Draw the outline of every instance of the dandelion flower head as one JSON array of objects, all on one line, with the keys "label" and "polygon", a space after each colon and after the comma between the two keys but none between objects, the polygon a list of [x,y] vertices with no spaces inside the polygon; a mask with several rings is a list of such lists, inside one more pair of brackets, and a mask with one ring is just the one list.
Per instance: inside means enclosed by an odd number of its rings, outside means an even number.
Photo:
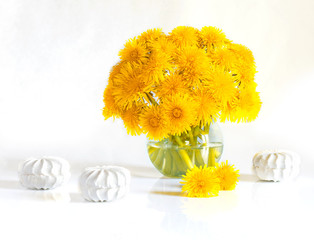
[{"label": "dandelion flower head", "polygon": [[234,166],[235,165],[230,165],[229,166],[228,161],[226,161],[216,165],[215,170],[215,172],[220,182],[220,189],[223,190],[234,190],[238,181],[239,174],[239,170],[236,170]]},{"label": "dandelion flower head", "polygon": [[183,192],[187,192],[187,196],[190,197],[208,197],[217,196],[220,188],[219,181],[219,179],[215,173],[214,169],[213,167],[209,167],[205,165],[206,166],[199,166],[201,167],[194,166],[190,171],[189,169],[183,177],[181,183],[183,184],[182,189]]}]

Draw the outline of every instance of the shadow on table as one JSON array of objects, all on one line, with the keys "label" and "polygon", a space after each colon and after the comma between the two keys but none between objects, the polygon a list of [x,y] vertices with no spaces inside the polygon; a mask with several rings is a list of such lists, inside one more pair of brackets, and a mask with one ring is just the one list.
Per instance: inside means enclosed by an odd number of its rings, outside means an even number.
[{"label": "shadow on table", "polygon": [[166,195],[171,196],[184,196],[186,195],[180,192],[164,191],[152,191],[149,193],[154,194]]},{"label": "shadow on table", "polygon": [[20,184],[18,181],[10,180],[0,180],[0,189],[4,189],[19,190],[21,189]]},{"label": "shadow on table", "polygon": [[81,195],[82,194],[78,193],[73,192],[69,194],[71,200],[69,201],[72,203],[88,203],[88,201],[85,201]]},{"label": "shadow on table", "polygon": [[259,180],[256,175],[250,174],[240,174],[239,181],[246,182],[257,182]]}]

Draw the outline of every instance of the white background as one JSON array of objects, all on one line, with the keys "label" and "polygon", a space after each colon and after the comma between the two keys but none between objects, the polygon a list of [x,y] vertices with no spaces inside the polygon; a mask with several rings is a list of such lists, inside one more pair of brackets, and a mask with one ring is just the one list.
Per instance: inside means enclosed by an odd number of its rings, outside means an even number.
[{"label": "white background", "polygon": [[182,1],[177,0],[166,1],[132,0],[125,1],[109,0],[105,1],[95,0],[57,0],[53,1],[17,0],[0,2],[0,166],[15,168],[18,162],[32,156],[52,155],[66,158],[73,165],[80,167],[105,163],[141,166],[151,166],[145,150],[146,141],[145,136],[134,137],[128,136],[121,122],[104,121],[102,114],[103,103],[102,98],[111,66],[118,61],[118,52],[129,38],[136,36],[147,29],[159,27],[167,33],[177,26],[184,25],[200,28],[204,26],[215,26],[222,29],[228,37],[236,43],[244,44],[252,50],[255,56],[258,73],[256,79],[263,104],[258,118],[255,122],[247,124],[220,124],[224,134],[225,148],[223,160],[228,159],[243,171],[249,171],[253,154],[259,150],[284,148],[298,152],[302,158],[302,168],[304,173],[310,173],[314,169],[313,158],[313,120],[314,36],[314,1],[308,0],[291,1],[287,0],[258,0]]},{"label": "white background", "polygon": [[[183,239],[313,239],[312,220],[314,213],[313,105],[314,101],[314,0],[219,0],[215,1],[179,0],[123,0],[0,0],[0,213],[1,239]],[[110,69],[118,60],[118,53],[126,40],[152,28],[160,27],[167,33],[180,24],[194,27],[215,26],[222,29],[228,37],[236,43],[244,44],[253,51],[258,71],[256,79],[263,103],[258,119],[250,124],[221,124],[225,146],[223,160],[229,159],[240,171],[240,181],[235,191],[222,191],[218,197],[205,199],[186,198],[182,196],[180,180],[161,178],[151,165],[146,152],[146,136],[128,137],[121,121],[104,120],[102,114],[103,104],[102,100]],[[117,202],[93,204],[81,198],[78,187],[78,177],[83,167],[102,164],[113,164],[127,166],[132,172],[131,190],[129,195]],[[73,170],[70,183],[61,188],[49,191],[33,191],[21,188],[16,174],[18,163],[29,157],[47,155],[63,157],[69,161]],[[260,150],[283,148],[300,153],[302,160],[302,171],[297,181],[288,184],[260,182],[251,174],[251,163],[253,155]]]}]

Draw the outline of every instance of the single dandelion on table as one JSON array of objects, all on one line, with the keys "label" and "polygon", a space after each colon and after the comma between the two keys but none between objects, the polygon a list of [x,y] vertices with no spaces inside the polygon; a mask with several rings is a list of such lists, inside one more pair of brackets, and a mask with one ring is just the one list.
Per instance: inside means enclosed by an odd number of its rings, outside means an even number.
[{"label": "single dandelion on table", "polygon": [[183,184],[182,190],[183,192],[187,192],[187,196],[190,197],[208,197],[217,196],[220,188],[220,184],[219,186],[220,181],[215,172],[213,167],[209,167],[206,165],[198,167],[194,166],[191,170],[187,170],[186,175],[184,175],[181,183]]},{"label": "single dandelion on table", "polygon": [[239,170],[236,170],[234,166],[235,165],[230,165],[229,166],[228,161],[218,164],[217,162],[215,169],[215,172],[220,181],[220,190],[234,190],[238,181],[239,174]]}]

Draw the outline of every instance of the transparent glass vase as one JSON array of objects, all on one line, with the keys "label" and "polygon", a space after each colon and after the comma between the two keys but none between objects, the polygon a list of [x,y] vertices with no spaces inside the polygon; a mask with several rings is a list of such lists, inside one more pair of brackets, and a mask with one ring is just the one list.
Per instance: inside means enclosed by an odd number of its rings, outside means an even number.
[{"label": "transparent glass vase", "polygon": [[210,126],[202,127],[194,127],[189,131],[179,136],[170,136],[169,138],[159,141],[148,141],[147,146],[148,154],[151,161],[157,170],[159,170],[164,176],[176,178],[180,178],[185,174],[187,170],[192,168],[195,165],[199,167],[206,164],[208,166],[214,166],[216,162],[219,162],[223,151],[223,139],[221,130],[217,122],[212,122]]}]

